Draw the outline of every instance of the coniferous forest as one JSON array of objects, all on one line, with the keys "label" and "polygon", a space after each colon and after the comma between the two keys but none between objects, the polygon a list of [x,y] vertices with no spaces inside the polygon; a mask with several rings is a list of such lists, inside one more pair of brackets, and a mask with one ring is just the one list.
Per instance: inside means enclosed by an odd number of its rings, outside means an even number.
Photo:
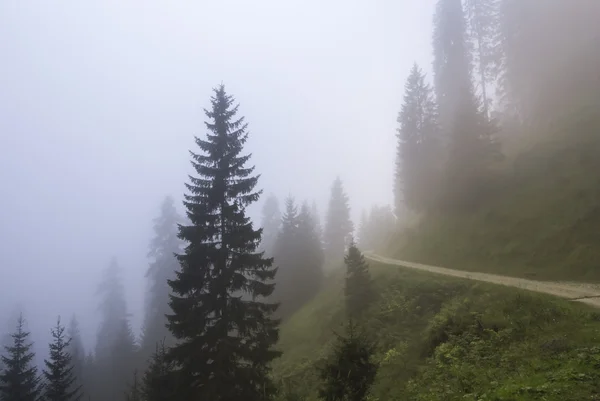
[{"label": "coniferous forest", "polygon": [[[266,153],[277,153],[276,140],[254,129],[253,121],[295,120],[254,103],[252,93],[242,90],[237,98],[238,81],[216,84],[210,93],[198,93],[193,112],[198,132],[186,132],[192,146],[179,158],[190,166],[190,174],[180,176],[182,192],[165,193],[161,202],[155,204],[144,270],[144,304],[141,312],[128,305],[127,266],[105,249],[106,264],[95,292],[96,316],[56,316],[46,344],[33,341],[28,312],[21,310],[0,329],[0,401],[180,401],[555,400],[599,399],[600,328],[597,309],[569,301],[600,297],[600,235],[600,0],[436,0],[429,34],[432,64],[417,59],[404,74],[404,86],[398,89],[399,105],[387,119],[396,122],[396,131],[383,133],[396,143],[389,166],[388,198],[368,206],[355,202],[357,178],[340,169],[318,193],[277,192],[266,186],[264,161],[256,157],[258,139],[272,142]],[[372,254],[462,271],[486,272],[539,281],[584,283],[590,292],[564,300],[528,292],[426,273],[407,272],[372,258]],[[360,185],[387,181],[368,172],[372,161],[383,155],[345,154],[364,171]],[[303,151],[303,164],[318,164],[318,142]],[[86,339],[80,327],[86,320],[97,322],[95,339]],[[49,238],[34,238],[29,253]],[[340,131],[339,142],[358,140]],[[152,182],[130,183],[132,192]],[[7,305],[14,301],[0,294],[0,301]],[[328,164],[343,156],[331,153]],[[366,131],[362,140],[380,133]],[[341,116],[321,110],[333,120]],[[409,36],[391,42],[411,41]],[[93,224],[82,223],[91,233]]]}]

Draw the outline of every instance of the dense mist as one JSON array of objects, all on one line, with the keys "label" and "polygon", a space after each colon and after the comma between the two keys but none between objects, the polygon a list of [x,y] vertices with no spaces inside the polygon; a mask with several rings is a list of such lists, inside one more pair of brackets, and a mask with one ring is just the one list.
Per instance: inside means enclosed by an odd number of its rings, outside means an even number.
[{"label": "dense mist", "polygon": [[[0,217],[1,323],[21,304],[41,351],[57,315],[78,314],[88,347],[94,343],[97,299],[93,297],[103,269],[115,255],[123,268],[128,305],[136,332],[141,325],[147,250],[153,222],[164,195],[174,196],[178,209],[190,169],[188,151],[194,144],[192,137],[204,135],[203,114],[211,88],[223,81],[239,101],[252,130],[248,146],[261,177],[260,187],[283,198],[290,192],[316,201],[323,214],[332,181],[338,174],[344,179],[355,217],[373,203],[390,203],[393,171],[395,116],[401,100],[402,82],[414,59],[428,60],[432,4],[341,2],[291,2],[284,5],[271,1],[179,4],[106,1],[81,3],[73,1],[60,4],[7,2],[0,4],[0,131],[2,202]],[[253,207],[252,214],[257,219],[260,211]]]},{"label": "dense mist", "polygon": [[[34,365],[43,368],[50,341],[62,342],[58,316],[71,335],[79,324],[78,354],[74,380],[103,401],[120,397],[135,369],[148,372],[176,364],[184,390],[177,399],[191,399],[202,357],[233,377],[249,375],[227,393],[207,379],[204,396],[230,400],[252,392],[262,379],[264,400],[281,392],[269,378],[280,326],[317,296],[345,264],[347,273],[346,308],[362,312],[376,299],[363,251],[459,269],[491,269],[521,277],[547,278],[596,277],[597,249],[592,227],[598,214],[598,108],[600,104],[600,3],[592,0],[538,2],[534,0],[262,1],[182,2],[109,0],[85,2],[0,1],[0,348],[30,330]],[[235,361],[211,349],[232,349]]]}]

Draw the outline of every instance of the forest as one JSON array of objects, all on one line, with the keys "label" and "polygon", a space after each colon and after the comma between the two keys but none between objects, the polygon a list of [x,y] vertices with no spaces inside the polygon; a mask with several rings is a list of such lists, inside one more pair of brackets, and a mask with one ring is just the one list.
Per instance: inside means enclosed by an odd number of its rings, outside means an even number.
[{"label": "forest", "polygon": [[[570,384],[579,379],[578,396],[597,394],[599,378],[591,368],[600,358],[590,327],[597,331],[598,312],[580,311],[548,298],[502,292],[497,289],[390,271],[365,259],[369,251],[460,269],[489,271],[522,277],[595,281],[598,277],[600,196],[600,2],[593,0],[436,0],[431,37],[433,60],[431,77],[416,62],[405,80],[402,106],[396,116],[396,157],[393,173],[393,204],[375,204],[354,222],[344,174],[332,178],[325,211],[309,195],[264,193],[247,142],[252,140],[252,122],[245,119],[243,107],[221,82],[204,103],[204,129],[196,135],[189,157],[194,174],[181,177],[186,193],[166,195],[156,210],[145,278],[146,288],[141,333],[133,331],[119,259],[111,259],[97,288],[99,323],[94,348],[85,347],[78,325],[87,316],[57,317],[43,366],[37,366],[26,313],[17,313],[1,331],[0,401],[118,401],[208,400],[215,401],[319,400],[329,401],[479,399],[511,400],[568,398],[566,385],[550,389],[526,385],[517,398],[511,386],[485,387],[494,380],[521,385],[510,373],[531,350],[527,346],[544,348],[537,365],[550,364],[563,375],[548,382]],[[546,336],[558,321],[581,330],[579,351]],[[253,205],[261,205],[261,221],[253,221],[246,210]],[[476,361],[488,375],[484,381],[468,362]],[[559,367],[566,365],[585,376],[562,372]],[[311,336],[327,339],[303,348]],[[506,348],[511,359],[492,359]],[[330,299],[336,290],[341,302]],[[533,343],[533,334],[545,340]],[[540,372],[531,366],[531,378]]]}]

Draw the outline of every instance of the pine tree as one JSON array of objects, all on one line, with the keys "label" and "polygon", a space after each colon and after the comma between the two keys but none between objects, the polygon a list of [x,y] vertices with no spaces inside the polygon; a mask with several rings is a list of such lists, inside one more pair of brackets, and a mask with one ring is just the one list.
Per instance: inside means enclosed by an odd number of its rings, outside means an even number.
[{"label": "pine tree", "polygon": [[157,344],[156,349],[151,359],[148,367],[143,376],[141,385],[142,397],[144,401],[170,401],[175,399],[176,389],[173,375],[175,370],[175,365],[168,357],[168,352],[163,341],[159,344]]},{"label": "pine tree", "polygon": [[441,202],[441,206],[453,209],[470,210],[480,202],[482,197],[487,195],[487,187],[489,180],[489,163],[500,155],[497,145],[491,140],[496,128],[484,114],[473,89],[470,62],[465,30],[465,18],[460,0],[438,0],[434,28],[434,63],[435,87],[439,109],[439,119],[444,133],[448,138],[448,158],[443,179],[444,186],[436,197]]},{"label": "pine tree", "polygon": [[290,316],[309,300],[313,298],[320,289],[323,278],[323,266],[324,258],[322,246],[314,219],[310,208],[306,202],[303,203],[299,213],[292,197],[287,197],[286,202],[286,208],[282,220],[282,228],[277,240],[274,255],[278,270],[276,290],[273,294],[274,299],[280,303],[279,316],[286,318]]},{"label": "pine tree", "polygon": [[367,212],[363,209],[361,213],[358,231],[358,242],[360,246],[364,249],[371,249],[372,242],[369,239],[369,217]]},{"label": "pine tree", "polygon": [[281,221],[281,216],[278,199],[272,193],[266,200],[263,206],[262,213],[262,218],[261,225],[263,230],[263,234],[261,244],[261,248],[267,256],[272,256],[274,249]]},{"label": "pine tree", "polygon": [[125,393],[125,401],[143,401],[142,395],[140,383],[139,384],[137,369],[133,374],[133,378],[130,385],[128,389]]},{"label": "pine tree", "polygon": [[89,391],[85,384],[86,377],[85,376],[85,362],[86,357],[79,327],[79,322],[74,314],[71,319],[67,333],[67,337],[69,341],[67,348],[68,353],[71,357],[73,369],[73,373],[75,380],[71,388],[72,391],[80,387],[82,393],[87,394]]},{"label": "pine tree", "polygon": [[164,340],[169,346],[172,342],[172,338],[166,326],[167,322],[166,315],[170,312],[168,307],[170,288],[167,281],[175,278],[175,272],[179,269],[179,264],[175,255],[181,252],[180,246],[181,242],[177,237],[178,223],[180,219],[176,211],[173,200],[169,195],[162,202],[160,215],[154,221],[154,237],[151,242],[148,257],[152,259],[146,274],[149,284],[149,288],[146,298],[145,313],[142,340],[142,357],[145,359],[149,358],[158,343]]},{"label": "pine tree", "polygon": [[338,176],[334,181],[331,190],[331,195],[328,207],[324,233],[325,255],[328,266],[334,266],[343,261],[346,244],[353,231],[353,225],[350,216],[350,210],[348,197],[344,191],[341,179]]},{"label": "pine tree", "polygon": [[365,401],[377,374],[377,365],[372,361],[375,350],[374,344],[362,333],[358,332],[354,323],[350,321],[346,329],[346,336],[338,336],[332,352],[325,364],[319,368],[319,374],[322,384],[319,393],[321,399],[325,401]]},{"label": "pine tree", "polygon": [[313,201],[311,207],[311,214],[315,227],[318,238],[321,245],[322,250],[323,248],[323,229],[321,224],[321,220],[316,201]]},{"label": "pine tree", "polygon": [[364,257],[354,242],[351,242],[345,260],[347,270],[346,275],[344,292],[346,301],[346,309],[347,313],[351,318],[355,317],[359,317],[372,301],[374,297],[374,292],[369,270],[369,266]]},{"label": "pine tree", "polygon": [[473,57],[478,75],[483,105],[484,116],[489,117],[489,104],[488,87],[494,80],[496,67],[499,62],[499,46],[498,42],[499,30],[499,21],[498,17],[499,9],[499,0],[465,0],[465,9],[467,17],[467,36],[474,50]]},{"label": "pine tree", "polygon": [[439,121],[444,132],[450,132],[456,123],[459,108],[465,104],[464,98],[473,96],[473,89],[471,79],[471,62],[466,39],[466,23],[461,0],[438,0],[434,20],[433,46],[434,52],[433,70],[436,96],[439,109]]},{"label": "pine tree", "polygon": [[93,398],[103,401],[115,400],[127,391],[127,382],[137,363],[135,339],[130,329],[124,290],[120,277],[120,269],[114,257],[104,272],[103,280],[98,288],[98,292],[101,297],[100,309],[101,313],[101,320],[96,342],[94,382]]},{"label": "pine tree", "polygon": [[395,209],[398,214],[406,206],[415,211],[423,211],[433,205],[441,173],[440,161],[442,157],[440,132],[438,124],[437,108],[434,99],[433,91],[425,81],[425,76],[415,63],[405,85],[404,101],[397,120],[399,124],[395,179]]},{"label": "pine tree", "polygon": [[[180,227],[179,237],[188,243],[184,254],[178,256],[181,268],[169,283],[173,291],[170,303],[172,314],[168,315],[169,328],[178,341],[169,354],[177,364],[178,399],[233,400],[257,401],[270,399],[275,390],[270,378],[270,362],[280,354],[272,348],[278,340],[278,321],[271,317],[278,307],[263,300],[273,292],[276,269],[272,267],[272,259],[265,258],[257,251],[263,230],[255,230],[250,219],[246,215],[246,207],[258,200],[261,191],[254,191],[259,178],[252,175],[255,168],[246,166],[251,155],[242,155],[243,147],[248,138],[247,127],[243,117],[235,118],[239,108],[220,85],[211,99],[212,109],[205,112],[210,122],[205,122],[209,132],[205,139],[196,138],[196,143],[203,153],[191,153],[197,177],[191,177],[184,203],[192,225]],[[251,300],[246,300],[232,294],[241,291],[251,296]]]},{"label": "pine tree", "polygon": [[51,331],[53,340],[49,345],[49,359],[44,360],[46,368],[43,372],[45,378],[44,401],[61,401],[80,400],[82,397],[81,386],[74,386],[76,381],[72,356],[68,351],[73,338],[66,338],[65,331],[65,327],[61,325],[59,317],[56,325]]},{"label": "pine tree", "polygon": [[43,386],[36,367],[33,363],[35,355],[31,350],[32,344],[28,342],[30,333],[25,330],[25,320],[21,314],[18,319],[16,331],[11,335],[12,339],[12,344],[5,347],[6,354],[1,357],[5,369],[0,374],[0,399],[3,401],[35,401],[39,400],[43,390]]}]

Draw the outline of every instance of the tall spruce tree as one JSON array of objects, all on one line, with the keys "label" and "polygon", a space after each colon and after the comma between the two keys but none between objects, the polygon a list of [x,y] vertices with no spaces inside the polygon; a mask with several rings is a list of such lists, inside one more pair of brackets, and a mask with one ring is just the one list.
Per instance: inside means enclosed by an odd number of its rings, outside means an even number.
[{"label": "tall spruce tree", "polygon": [[319,212],[316,201],[313,200],[311,207],[311,214],[315,227],[321,246],[322,249],[323,247],[323,229],[321,224],[321,220]]},{"label": "tall spruce tree", "polygon": [[440,194],[435,197],[440,199],[443,207],[458,209],[469,210],[480,202],[482,196],[486,196],[486,186],[489,182],[489,163],[496,157],[500,156],[497,145],[491,141],[495,128],[481,109],[479,100],[475,94],[471,80],[470,56],[466,42],[466,25],[461,0],[438,0],[434,24],[434,63],[435,87],[439,109],[439,119],[448,147],[448,161],[445,167],[444,185]]},{"label": "tall spruce tree", "polygon": [[49,359],[44,360],[45,366],[43,373],[45,379],[44,396],[44,401],[63,401],[80,400],[82,397],[82,389],[81,385],[75,386],[76,380],[73,361],[69,349],[73,338],[67,338],[65,332],[65,328],[60,322],[60,318],[58,318],[57,324],[51,331],[53,340],[49,345]]},{"label": "tall spruce tree", "polygon": [[398,140],[395,177],[395,211],[399,215],[405,206],[417,211],[423,211],[434,204],[435,196],[435,191],[438,187],[441,171],[440,161],[443,155],[436,103],[435,104],[433,91],[425,81],[425,76],[415,63],[405,84],[404,102],[397,120],[399,124],[397,136]]},{"label": "tall spruce tree", "polygon": [[12,340],[11,345],[5,346],[5,354],[1,358],[5,369],[0,374],[0,399],[3,401],[38,401],[42,395],[43,387],[42,382],[37,369],[33,362],[35,355],[31,350],[33,344],[29,342],[29,332],[25,330],[25,320],[21,314],[18,319],[16,330],[11,336]]},{"label": "tall spruce tree", "polygon": [[261,226],[263,230],[263,234],[260,248],[263,250],[267,256],[272,257],[279,230],[281,221],[281,214],[277,197],[272,194],[266,199],[262,209],[262,215]]},{"label": "tall spruce tree", "polygon": [[433,65],[435,91],[439,110],[439,120],[444,132],[450,131],[456,123],[458,110],[464,103],[464,98],[473,96],[473,88],[471,80],[471,60],[466,38],[466,22],[461,0],[438,0],[434,18],[433,47],[434,58]]},{"label": "tall spruce tree", "polygon": [[369,270],[369,266],[364,257],[354,242],[351,242],[345,259],[346,269],[347,269],[344,290],[346,302],[346,310],[348,315],[351,319],[359,317],[372,301],[374,296],[374,292]]},{"label": "tall spruce tree", "polygon": [[281,230],[277,240],[274,256],[279,269],[276,281],[277,285],[272,297],[281,304],[278,313],[280,317],[285,318],[290,316],[315,295],[319,291],[323,278],[323,266],[324,256],[316,225],[309,206],[305,201],[302,205],[299,213],[293,197],[287,197],[286,202],[286,207],[282,220]]},{"label": "tall spruce tree", "polygon": [[141,385],[142,399],[145,401],[171,401],[175,399],[176,389],[174,378],[175,366],[172,360],[168,359],[168,352],[163,341],[159,344],[157,344],[156,349],[151,358],[150,363],[143,376]]},{"label": "tall spruce tree", "polygon": [[115,257],[104,272],[102,281],[98,289],[98,293],[101,298],[100,308],[101,318],[96,341],[94,374],[93,381],[92,398],[104,401],[111,401],[121,397],[127,390],[128,381],[137,363],[137,351],[134,337],[129,326],[129,317],[127,311],[124,288],[120,278],[120,268]]},{"label": "tall spruce tree", "polygon": [[319,392],[320,398],[325,401],[366,401],[370,389],[375,379],[378,367],[373,358],[375,351],[375,345],[364,333],[359,331],[354,322],[350,321],[346,327],[346,336],[338,336],[331,354],[328,357],[323,366],[319,367],[319,375],[322,382]]},{"label": "tall spruce tree", "polygon": [[353,224],[350,218],[350,210],[348,197],[345,192],[340,177],[337,177],[334,181],[331,188],[331,193],[327,213],[324,232],[324,245],[326,262],[329,267],[334,267],[343,260],[346,245],[353,231]]},{"label": "tall spruce tree", "polygon": [[499,0],[465,0],[465,8],[467,19],[467,36],[473,50],[473,59],[477,73],[483,106],[484,116],[489,117],[489,111],[490,101],[488,93],[488,86],[493,83],[496,75],[495,71],[499,62],[499,46],[498,42],[499,32]]},{"label": "tall spruce tree", "polygon": [[[246,207],[259,199],[260,191],[255,190],[259,176],[253,176],[254,167],[246,166],[251,156],[242,154],[243,147],[248,138],[247,127],[243,117],[237,118],[238,108],[232,96],[226,94],[224,86],[220,84],[211,100],[212,109],[206,110],[208,135],[204,138],[195,138],[201,153],[191,152],[193,165],[198,176],[191,177],[184,203],[192,225],[180,227],[179,237],[188,243],[184,254],[178,256],[182,268],[169,283],[173,291],[170,303],[173,312],[168,316],[169,328],[178,341],[170,351],[170,357],[177,363],[178,399],[231,400],[260,401],[270,399],[276,390],[270,378],[270,362],[280,354],[272,348],[278,340],[278,321],[272,317],[278,306],[264,300],[273,292],[276,269],[272,267],[273,261],[257,251],[263,230],[253,228],[252,222],[246,215]],[[240,291],[250,295],[250,301],[233,294]]]},{"label": "tall spruce tree", "polygon": [[70,321],[67,333],[68,342],[67,351],[71,357],[73,369],[73,373],[75,380],[70,390],[74,390],[81,387],[81,391],[84,395],[88,393],[85,383],[86,379],[85,362],[86,357],[78,321],[75,315],[73,315]]},{"label": "tall spruce tree", "polygon": [[170,311],[168,306],[170,289],[167,281],[175,278],[175,272],[180,268],[176,256],[181,250],[181,241],[177,238],[179,217],[175,208],[172,196],[167,196],[162,202],[159,216],[154,219],[154,236],[150,244],[148,256],[151,260],[146,276],[149,284],[149,288],[146,297],[145,313],[141,348],[143,360],[149,358],[155,349],[157,344],[164,340],[168,347],[172,342],[172,337],[166,326],[167,322],[166,316]]}]

